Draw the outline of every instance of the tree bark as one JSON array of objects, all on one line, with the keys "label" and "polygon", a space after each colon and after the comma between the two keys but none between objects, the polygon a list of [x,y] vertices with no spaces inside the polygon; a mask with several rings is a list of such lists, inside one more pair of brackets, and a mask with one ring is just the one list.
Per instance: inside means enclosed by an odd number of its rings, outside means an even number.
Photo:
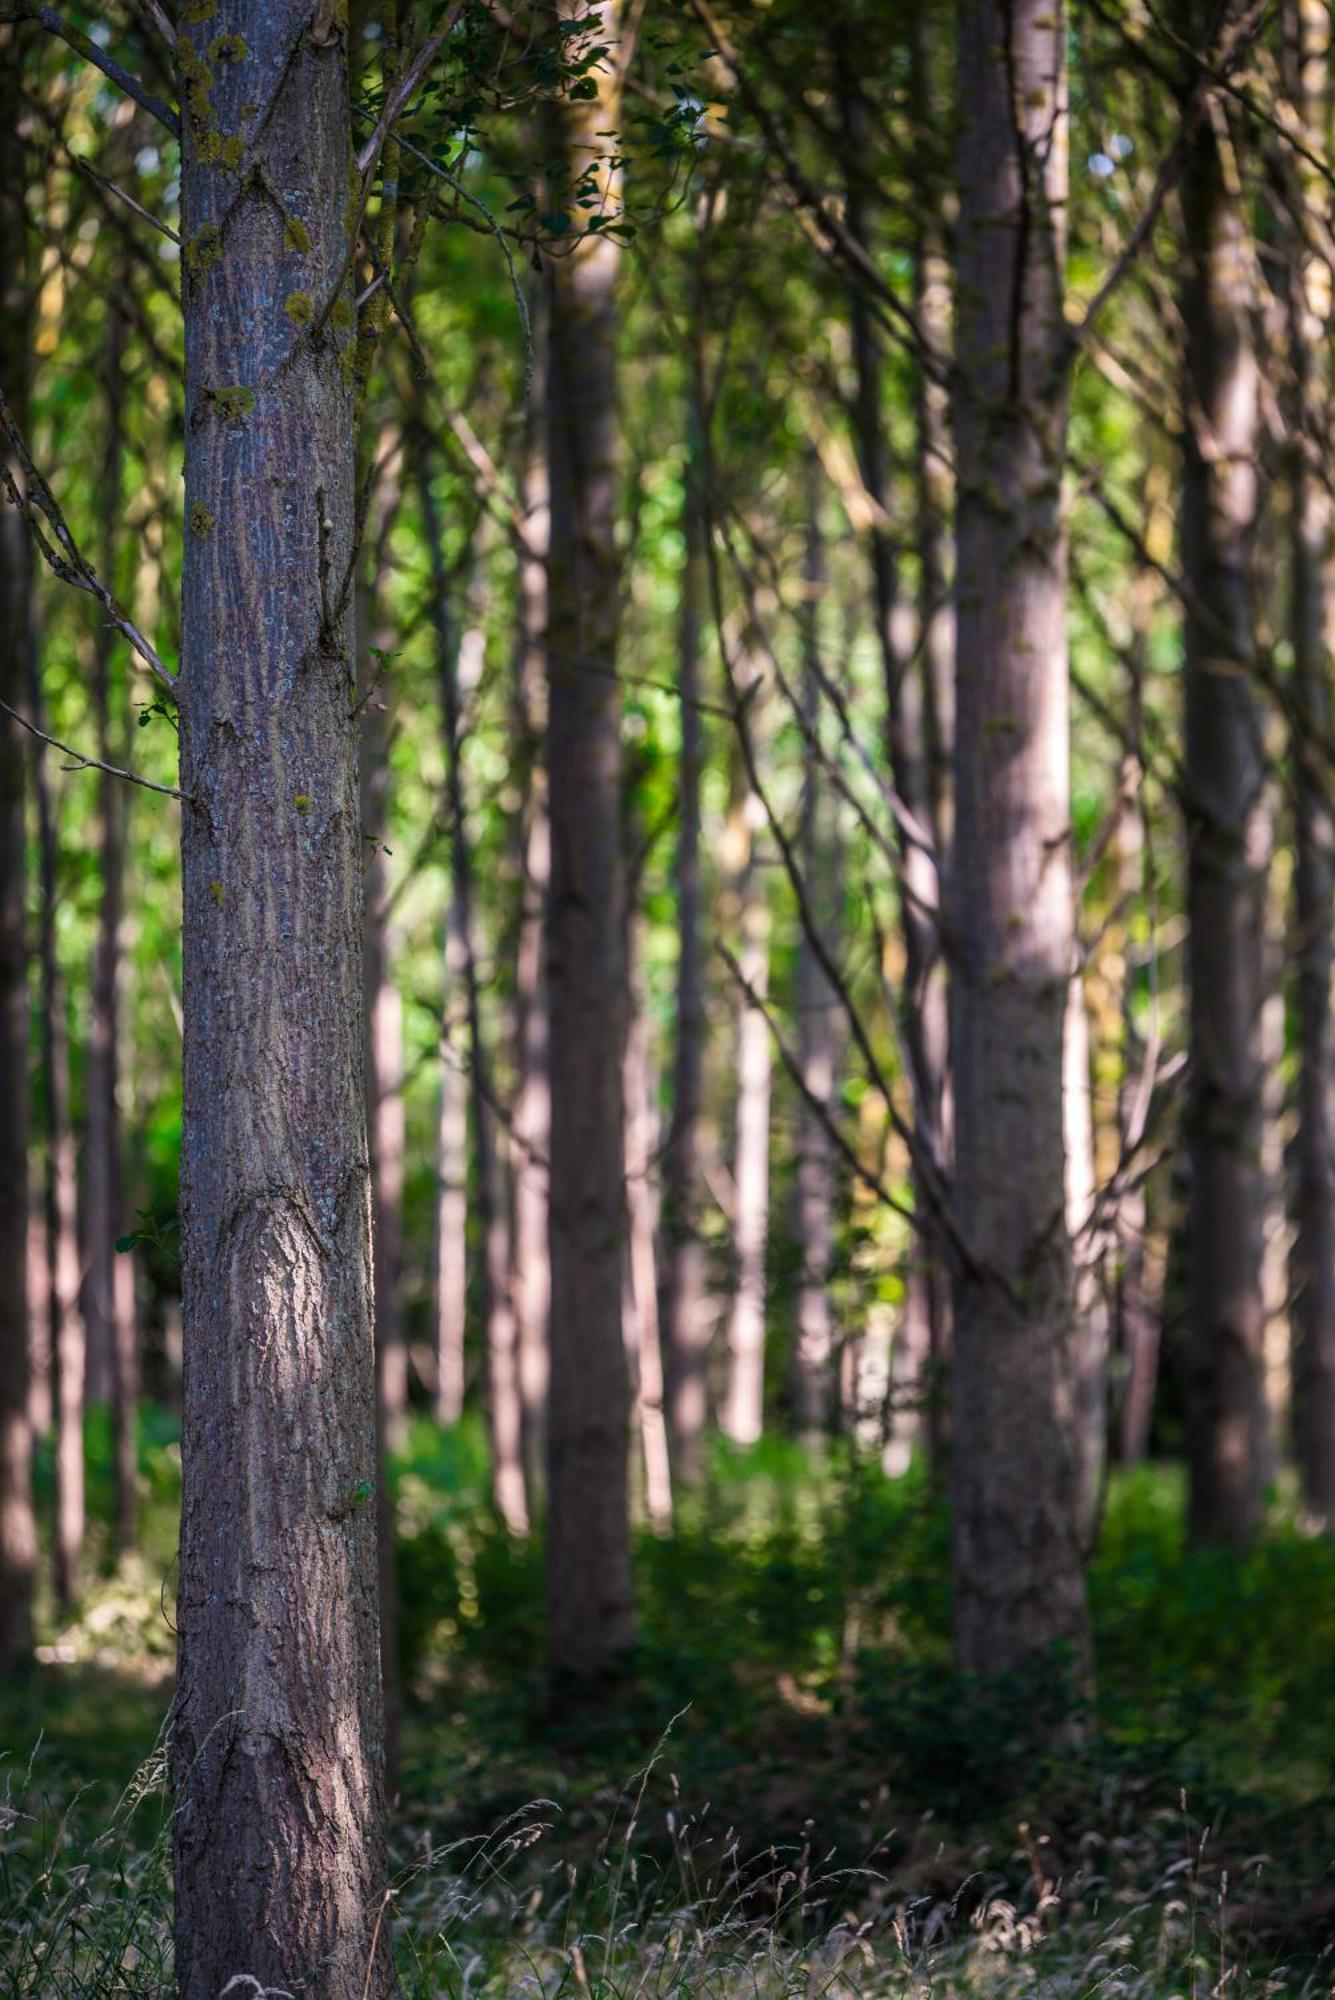
[{"label": "tree bark", "polygon": [[[1194,125],[1183,174],[1184,266],[1181,306],[1186,335],[1181,556],[1191,604],[1184,629],[1191,1085],[1188,1119],[1191,1267],[1188,1436],[1190,1529],[1194,1539],[1245,1543],[1259,1526],[1266,1457],[1263,1356],[1260,1008],[1263,906],[1261,854],[1264,766],[1249,667],[1253,651],[1250,550],[1256,523],[1256,463],[1260,443],[1257,363],[1251,340],[1250,251],[1242,204],[1231,190],[1215,123],[1207,116]],[[1181,0],[1178,25],[1190,48],[1201,44],[1210,11],[1193,0]]]},{"label": "tree bark", "polygon": [[[1320,747],[1330,728],[1328,572],[1331,558],[1331,506],[1323,472],[1330,437],[1328,268],[1305,246],[1296,245],[1289,283],[1290,353],[1294,387],[1295,442],[1292,454],[1291,607],[1296,718],[1291,749],[1294,779],[1296,1009],[1299,1057],[1294,1175],[1294,1232],[1289,1271],[1293,1339],[1294,1441],[1304,1507],[1320,1523],[1335,1526],[1335,1102],[1335,1025],[1332,1021],[1332,901],[1335,896],[1335,822]],[[1317,0],[1290,0],[1288,15],[1294,100],[1302,128],[1319,152],[1328,107],[1330,34],[1329,10]]]},{"label": "tree bark", "polygon": [[[12,717],[0,713],[0,1270],[5,1276],[0,1291],[0,1672],[25,1663],[32,1647],[32,1596],[38,1554],[31,1479],[32,1441],[28,1406],[30,1354],[27,1286],[29,1025],[24,734]],[[16,26],[0,26],[0,387],[19,424],[25,424],[30,363],[24,157],[20,79],[23,41]],[[33,639],[32,560],[26,523],[17,509],[0,501],[0,699],[21,711],[27,695]],[[6,462],[8,477],[21,477],[18,468]]]},{"label": "tree bark", "polygon": [[469,1021],[464,993],[465,949],[457,898],[451,886],[445,920],[444,957],[446,1004],[442,1041],[437,1147],[437,1181],[435,1256],[435,1363],[434,1405],[437,1422],[449,1427],[462,1417],[465,1399],[468,1284],[468,1082],[464,1049]]},{"label": "tree bark", "polygon": [[955,1316],[952,1427],[953,1552],[957,1654],[966,1671],[994,1675],[1059,1642],[1081,1656],[1088,1644],[1076,1490],[1072,1262],[1064,1208],[1062,1084],[1065,1006],[1073,965],[1066,630],[1067,537],[1062,497],[1066,415],[1066,342],[1062,306],[1066,180],[1065,10],[1041,0],[964,0],[957,21],[957,100],[967,114],[959,139],[958,330],[956,387],[958,612],[955,897],[957,959],[953,1015],[958,1219],[969,1253],[959,1275]]},{"label": "tree bark", "polygon": [[676,849],[674,863],[678,959],[676,968],[671,1120],[663,1152],[663,1331],[670,1439],[675,1475],[686,1485],[698,1480],[707,1410],[706,1357],[709,1330],[700,1151],[706,1025],[702,939],[701,845],[701,781],[703,761],[701,649],[705,525],[701,492],[699,370],[693,367],[683,485],[683,545],[678,633],[678,680],[680,731]]},{"label": "tree bark", "polygon": [[[363,1075],[362,864],[353,629],[355,364],[341,313],[322,319],[326,296],[344,272],[351,141],[345,41],[328,8],[222,0],[204,27],[182,31],[186,466],[181,702],[185,1053],[181,1216],[185,1356],[178,1684],[172,1736],[177,1981],[182,2000],[214,2000],[230,1980],[317,1990],[329,2000],[381,2000],[395,1991],[385,1896],[384,1733],[377,1592],[377,1468],[369,1175]],[[224,165],[233,135],[254,152],[240,180]],[[241,107],[259,100],[264,112],[248,126]]]},{"label": "tree bark", "polygon": [[[618,622],[616,348],[619,247],[613,238],[589,235],[551,262],[551,335],[548,407],[551,490],[547,746],[552,854],[547,936],[551,1073],[551,1372],[547,1439],[549,1662],[553,1683],[587,1679],[616,1664],[632,1643],[633,1625],[627,1497],[628,1387],[621,1321],[624,1222],[622,1049],[626,1012],[620,793],[620,693],[616,676]],[[615,8],[606,0],[585,17],[613,54],[598,64],[596,98],[563,100],[554,117],[553,149],[571,188],[588,172],[615,207],[621,189],[615,154],[620,109]],[[576,0],[561,0],[561,16],[576,18]]]},{"label": "tree bark", "polygon": [[1068,988],[1064,1041],[1063,1111],[1066,1185],[1066,1221],[1073,1248],[1075,1336],[1074,1344],[1079,1510],[1082,1537],[1087,1539],[1097,1523],[1104,1478],[1108,1437],[1108,1379],[1110,1320],[1101,1271],[1102,1231],[1094,1226],[1097,1184],[1089,1022],[1083,973],[1077,970]]}]

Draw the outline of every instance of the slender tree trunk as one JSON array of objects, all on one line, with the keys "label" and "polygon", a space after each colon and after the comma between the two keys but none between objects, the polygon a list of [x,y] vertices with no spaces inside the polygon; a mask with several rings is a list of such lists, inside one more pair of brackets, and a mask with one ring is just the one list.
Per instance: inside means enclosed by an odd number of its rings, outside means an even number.
[{"label": "slender tree trunk", "polygon": [[[41,901],[39,952],[46,1157],[46,1247],[56,1428],[53,1575],[57,1601],[67,1609],[78,1595],[85,1526],[84,1424],[86,1348],[81,1298],[76,1149],[71,1126],[68,1032],[64,989],[57,956],[55,918],[58,889],[58,837],[44,747],[35,746],[33,769],[37,811]],[[42,690],[34,651],[31,662],[28,708],[35,725],[43,726]]]},{"label": "slender tree trunk", "polygon": [[462,1416],[465,1398],[468,1273],[468,1078],[465,1053],[468,1019],[465,991],[466,958],[457,897],[451,887],[446,914],[444,950],[446,1005],[442,1052],[437,1147],[437,1173],[435,1307],[436,1339],[435,1412],[438,1423],[453,1426]]},{"label": "slender tree trunk", "polygon": [[1062,1092],[1064,1021],[1073,957],[1066,631],[1067,540],[1062,497],[1066,412],[1065,334],[1062,307],[1066,173],[1063,9],[1044,0],[963,0],[957,19],[957,100],[967,111],[959,142],[957,441],[958,682],[955,880],[957,959],[953,1018],[958,1218],[968,1251],[956,1294],[952,1428],[955,1613],[959,1662],[970,1672],[1001,1672],[1056,1641],[1085,1651],[1086,1615],[1077,1516],[1072,1262],[1064,1205]]},{"label": "slender tree trunk", "polygon": [[[1320,745],[1331,729],[1328,574],[1331,558],[1331,506],[1323,474],[1330,438],[1328,269],[1310,250],[1297,249],[1289,282],[1290,350],[1295,387],[1296,438],[1292,456],[1291,571],[1296,726],[1294,731],[1296,1003],[1299,1056],[1293,1240],[1288,1278],[1292,1303],[1294,1440],[1304,1506],[1328,1528],[1335,1523],[1335,1102],[1335,1025],[1332,1021],[1332,900],[1335,896],[1335,822]],[[1331,19],[1321,0],[1289,0],[1295,102],[1306,133],[1319,152],[1328,106]]]},{"label": "slender tree trunk", "polygon": [[[878,514],[869,534],[876,623],[885,692],[885,741],[893,781],[917,831],[896,827],[902,870],[900,912],[905,954],[902,1025],[918,1144],[940,1179],[946,1167],[943,1121],[949,1037],[948,1003],[938,924],[940,880],[934,837],[934,804],[949,798],[932,751],[932,718],[943,736],[949,717],[949,676],[941,657],[946,633],[934,622],[930,666],[936,678],[929,686],[927,649],[908,659],[898,637],[898,577],[888,515],[892,503],[882,400],[880,344],[866,291],[855,285],[849,299],[855,378],[853,425],[863,483]],[[948,1346],[948,1265],[940,1229],[920,1174],[915,1172],[915,1235],[908,1261],[902,1346],[921,1361],[923,1374]],[[856,80],[857,50],[842,36],[838,46],[843,123],[850,149],[845,164],[848,227],[861,243],[870,240],[870,198],[863,155],[869,111]],[[918,450],[925,466],[929,447],[925,426],[941,415],[938,399],[926,411]],[[919,1380],[914,1390],[925,1402],[929,1384]],[[938,547],[932,539],[932,577],[935,582]],[[929,516],[923,515],[923,531],[930,536]]]},{"label": "slender tree trunk", "polygon": [[550,492],[545,415],[548,328],[547,289],[539,284],[533,293],[534,364],[526,413],[523,483],[526,548],[520,567],[520,627],[518,699],[526,758],[527,788],[522,819],[522,895],[516,969],[517,1084],[514,1107],[514,1217],[512,1286],[518,1330],[526,1486],[534,1508],[544,1486],[546,1410],[549,1374],[548,1333],[551,1294],[548,1195],[551,1102],[548,993],[543,945],[551,874],[551,838],[545,756],[546,698],[547,559],[550,535]]},{"label": "slender tree trunk", "polygon": [[[627,1485],[628,1385],[621,1322],[624,1195],[621,1050],[626,1014],[620,788],[620,694],[616,676],[618,610],[616,357],[618,244],[603,234],[586,238],[551,264],[551,336],[548,408],[551,487],[548,654],[548,740],[552,865],[547,937],[551,1078],[551,1376],[548,1418],[548,1569],[549,1663],[554,1684],[594,1676],[625,1655],[633,1636]],[[572,184],[589,172],[615,207],[621,187],[614,159],[620,107],[614,8],[607,0],[587,16],[613,55],[597,66],[597,98],[565,101],[556,112],[553,150]],[[561,0],[560,14],[576,18],[575,0]]]},{"label": "slender tree trunk", "polygon": [[643,989],[643,919],[637,914],[631,917],[627,954],[631,1008],[625,1043],[624,1066],[627,1253],[624,1281],[626,1306],[626,1345],[633,1362],[647,1513],[651,1522],[660,1530],[672,1526],[673,1501],[664,1400],[664,1375],[659,1316],[655,1245],[659,1206],[654,1176],[657,1130],[650,1048],[650,1026]]},{"label": "slender tree trunk", "polygon": [[1076,972],[1069,984],[1064,1037],[1063,1111],[1066,1185],[1066,1222],[1073,1246],[1075,1334],[1075,1389],[1081,1535],[1087,1537],[1097,1521],[1105,1467],[1108,1436],[1108,1378],[1110,1321],[1101,1272],[1101,1229],[1096,1228],[1094,1214],[1097,1186],[1089,1024],[1083,972]]},{"label": "slender tree trunk", "polygon": [[700,1126],[703,1098],[705,1023],[701,874],[701,780],[703,761],[701,650],[705,524],[700,489],[699,394],[694,372],[683,479],[683,548],[678,635],[678,676],[680,732],[676,853],[674,863],[678,956],[676,971],[671,1120],[663,1155],[663,1327],[670,1436],[675,1474],[685,1484],[698,1480],[707,1407],[705,1364],[709,1329],[700,1163]]},{"label": "slender tree trunk", "polygon": [[[131,1285],[128,1299],[115,1242],[124,1233],[123,1188],[124,1171],[119,1104],[118,997],[128,788],[104,771],[98,775],[97,834],[101,896],[94,952],[87,1061],[85,1170],[87,1267],[83,1298],[88,1351],[110,1386],[115,1447],[117,1547],[123,1551],[134,1543],[137,1511],[137,1394],[138,1360]],[[114,587],[123,484],[123,380],[124,316],[112,307],[106,358],[107,437],[103,460],[99,509],[103,526],[102,571]],[[122,731],[114,711],[120,684],[114,674],[115,632],[105,619],[98,619],[95,638],[94,689],[99,756],[106,762],[124,763]]]},{"label": "slender tree trunk", "polygon": [[[733,1236],[736,1271],[727,1329],[728,1369],[720,1422],[724,1434],[738,1444],[754,1444],[763,1434],[767,1292],[766,1275],[770,1168],[771,1038],[764,1011],[743,992],[738,997],[736,1056],[736,1102],[733,1163],[734,1199]],[[754,830],[760,819],[760,805],[743,783],[735,782],[728,832],[728,857],[733,870],[733,886],[725,906],[738,939],[737,960],[747,987],[762,1001],[768,993],[771,920],[765,881],[759,865]]]},{"label": "slender tree trunk", "polygon": [[[1189,1448],[1191,1534],[1197,1539],[1244,1543],[1259,1525],[1266,1458],[1263,1357],[1260,1011],[1263,895],[1259,847],[1264,778],[1259,720],[1248,674],[1253,648],[1250,560],[1256,521],[1256,466],[1260,442],[1257,361],[1252,347],[1248,228],[1211,118],[1194,125],[1182,181],[1184,275],[1181,304],[1186,335],[1185,438],[1181,524],[1182,564],[1194,611],[1186,617],[1185,662],[1191,1085],[1188,1130],[1191,1171],[1191,1255]],[[1190,47],[1198,47],[1213,14],[1196,0],[1181,0],[1177,22]]]},{"label": "slender tree trunk", "polygon": [[[363,1071],[362,868],[354,637],[349,609],[354,557],[355,408],[346,333],[316,317],[343,267],[351,140],[345,42],[328,8],[222,0],[203,28],[185,27],[176,49],[185,81],[183,197],[187,437],[181,705],[185,1043],[182,1232],[185,1361],[178,1679],[172,1738],[177,1978],[181,2000],[213,2000],[230,1982],[318,1990],[324,2000],[382,2000],[394,1990],[385,1890],[384,1731],[377,1594],[377,1460],[369,1181]],[[242,105],[263,101],[251,168],[239,181],[204,136],[242,131]],[[230,37],[231,60],[208,56]]]},{"label": "slender tree trunk", "polygon": [[[805,931],[798,945],[797,984],[799,1060],[806,1092],[799,1111],[795,1233],[800,1258],[794,1379],[797,1421],[805,1435],[817,1437],[829,1431],[834,1413],[834,1322],[829,1293],[833,1249],[834,1157],[828,1123],[836,1104],[836,999]],[[839,937],[839,884],[833,802],[817,759],[808,766],[800,831],[800,850],[805,881],[828,952],[837,960]],[[814,478],[808,500],[806,583],[808,596],[803,623],[804,666],[803,695],[808,729],[819,729],[819,608],[826,586],[826,566],[819,520],[819,482]],[[812,1098],[825,1110],[825,1118],[813,1107]]]},{"label": "slender tree trunk", "polygon": [[437,647],[442,720],[445,742],[451,864],[451,927],[458,940],[458,957],[468,1029],[470,1094],[477,1165],[477,1208],[482,1247],[482,1317],[487,1339],[493,1499],[508,1529],[514,1534],[527,1534],[530,1522],[524,1472],[517,1326],[511,1292],[511,1252],[502,1164],[496,1133],[496,1100],[482,1018],[475,935],[475,881],[463,774],[458,640],[450,607],[441,525],[431,481],[426,435],[419,423],[415,447],[423,519],[432,571],[431,616]]},{"label": "slender tree trunk", "polygon": [[[1148,1190],[1138,1178],[1118,1198],[1115,1217],[1117,1342],[1124,1372],[1118,1427],[1119,1455],[1123,1464],[1136,1465],[1147,1456],[1159,1368],[1161,1296],[1156,1277],[1160,1263],[1151,1246]],[[1121,774],[1116,849],[1119,900],[1128,911],[1126,952],[1129,960],[1130,914],[1143,894],[1145,830],[1141,800],[1145,770],[1137,755],[1125,758]],[[1122,1077],[1119,1096],[1119,1131],[1124,1140],[1138,1114],[1144,1050],[1135,1014],[1129,961],[1122,992]],[[1139,740],[1139,687],[1134,690],[1133,736]]]},{"label": "slender tree trunk", "polygon": [[[26,888],[25,738],[17,722],[0,712],[0,1270],[4,1275],[0,1293],[0,1672],[26,1662],[32,1647],[32,1595],[38,1551],[31,1482],[28,1287],[28,1048],[29,1012]],[[19,424],[25,424],[30,363],[24,157],[20,79],[23,44],[19,28],[0,25],[0,387]],[[33,635],[31,554],[26,523],[16,508],[0,503],[0,700],[21,711],[27,696]],[[16,467],[6,464],[7,477],[21,477]]]},{"label": "slender tree trunk", "polygon": [[381,1434],[386,1452],[399,1453],[406,1442],[409,1392],[407,1346],[402,1312],[404,1127],[402,1005],[394,974],[395,945],[388,910],[389,884],[384,852],[392,785],[391,754],[394,726],[393,635],[384,620],[375,582],[387,566],[389,537],[399,507],[390,464],[394,444],[382,424],[370,442],[381,464],[369,514],[378,532],[364,564],[366,572],[359,598],[362,650],[359,772],[361,828],[368,856],[363,887],[363,980],[364,984],[366,1111],[371,1177],[377,1388]]}]

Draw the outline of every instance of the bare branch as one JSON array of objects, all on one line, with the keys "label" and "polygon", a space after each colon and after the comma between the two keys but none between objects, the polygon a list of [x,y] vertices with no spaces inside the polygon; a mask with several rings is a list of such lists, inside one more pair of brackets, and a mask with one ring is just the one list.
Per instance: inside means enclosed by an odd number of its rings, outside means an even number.
[{"label": "bare branch", "polygon": [[107,78],[152,116],[175,138],[180,139],[181,129],[179,116],[82,31],[66,21],[56,10],[46,5],[29,6],[4,10],[0,18],[12,21],[30,18],[64,42],[79,55],[99,69]]},{"label": "bare branch", "polygon": [[39,728],[16,709],[0,698],[0,710],[8,715],[41,743],[59,751],[74,760],[67,768],[73,770],[94,769],[124,780],[145,789],[180,800],[186,795],[177,788],[151,781],[134,772],[80,752]]}]

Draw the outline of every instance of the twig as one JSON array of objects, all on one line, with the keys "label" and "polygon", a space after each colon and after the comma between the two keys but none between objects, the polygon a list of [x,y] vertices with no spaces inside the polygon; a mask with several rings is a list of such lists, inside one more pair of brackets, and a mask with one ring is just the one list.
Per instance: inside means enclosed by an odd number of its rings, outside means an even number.
[{"label": "twig", "polygon": [[157,793],[181,800],[186,795],[177,788],[149,780],[134,772],[82,753],[39,728],[16,709],[0,698],[0,709],[42,743],[75,760],[67,768],[72,770],[95,769]]},{"label": "twig", "polygon": [[61,15],[46,4],[5,10],[0,19],[12,21],[30,18],[63,41],[80,56],[91,63],[178,139],[181,133],[180,119],[170,107],[139,83],[135,77],[80,30],[67,23]]},{"label": "twig", "polygon": [[[4,396],[0,390],[0,430],[21,467],[25,486],[21,491],[8,462],[0,469],[11,501],[26,517],[42,555],[56,576],[95,597],[103,606],[114,624],[166,688],[174,693],[178,679],[164,664],[153,646],[119,607],[111,593],[78,548],[52,491],[36,466]],[[56,553],[41,526],[37,513],[44,515],[64,554]]]}]

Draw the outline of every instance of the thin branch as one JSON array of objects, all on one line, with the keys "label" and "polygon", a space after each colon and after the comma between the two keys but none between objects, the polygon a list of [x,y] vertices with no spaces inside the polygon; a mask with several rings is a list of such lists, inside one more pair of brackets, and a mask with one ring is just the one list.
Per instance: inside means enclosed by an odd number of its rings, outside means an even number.
[{"label": "thin branch", "polygon": [[[174,693],[178,679],[163,663],[155,648],[119,607],[111,593],[78,548],[52,491],[36,466],[4,396],[0,390],[0,434],[6,439],[23,475],[24,485],[21,491],[7,460],[1,469],[10,500],[24,514],[44,559],[55,575],[100,601],[117,629],[167,689]],[[43,530],[38,515],[44,516],[64,554],[58,553]]]},{"label": "thin branch", "polygon": [[178,115],[84,33],[65,21],[61,15],[46,4],[5,10],[0,19],[12,21],[29,18],[63,41],[78,54],[96,67],[112,82],[159,122],[175,138],[180,139],[181,125]]},{"label": "thin branch", "polygon": [[66,768],[71,770],[94,769],[124,780],[142,788],[180,800],[186,795],[177,788],[151,781],[132,771],[82,753],[39,728],[16,709],[0,698],[0,710],[7,714],[41,743],[59,751],[74,761]]}]

